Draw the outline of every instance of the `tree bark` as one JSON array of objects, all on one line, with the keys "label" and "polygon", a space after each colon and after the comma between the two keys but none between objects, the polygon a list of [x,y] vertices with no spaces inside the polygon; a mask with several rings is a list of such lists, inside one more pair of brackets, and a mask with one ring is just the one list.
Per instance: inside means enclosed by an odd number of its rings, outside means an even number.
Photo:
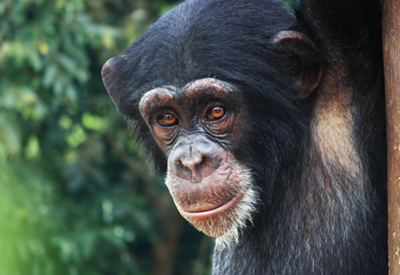
[{"label": "tree bark", "polygon": [[383,0],[383,48],[384,56],[386,108],[388,152],[388,201],[389,231],[388,235],[389,253],[389,274],[394,275],[400,274],[400,72],[400,0]]}]

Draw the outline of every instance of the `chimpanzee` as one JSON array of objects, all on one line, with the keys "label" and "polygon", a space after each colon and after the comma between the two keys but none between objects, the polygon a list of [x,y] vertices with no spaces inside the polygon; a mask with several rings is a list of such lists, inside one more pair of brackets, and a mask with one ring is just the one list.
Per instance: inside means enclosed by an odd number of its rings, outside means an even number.
[{"label": "chimpanzee", "polygon": [[120,57],[111,58],[103,67],[102,75],[105,86],[117,108],[128,120],[160,171],[166,173],[166,184],[180,214],[199,230],[216,239],[213,261],[213,274],[227,275],[290,274],[387,274],[386,153],[384,103],[382,72],[380,0],[310,0],[301,3],[295,15],[288,13],[283,4],[275,0],[187,0],[163,16]]}]

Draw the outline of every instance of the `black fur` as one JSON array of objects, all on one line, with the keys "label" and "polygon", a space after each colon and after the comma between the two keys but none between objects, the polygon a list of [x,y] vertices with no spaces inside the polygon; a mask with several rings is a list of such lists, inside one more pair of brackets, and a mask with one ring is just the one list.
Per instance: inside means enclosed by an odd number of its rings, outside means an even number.
[{"label": "black fur", "polygon": [[[153,158],[160,171],[166,171],[166,158],[157,146],[139,112],[138,104],[143,94],[153,88],[171,85],[181,87],[197,79],[212,77],[234,84],[243,94],[244,104],[250,112],[251,121],[245,130],[247,138],[231,147],[238,161],[250,162],[253,176],[262,201],[252,224],[242,232],[239,243],[226,248],[217,246],[214,255],[214,274],[226,275],[287,274],[387,274],[386,153],[380,17],[380,3],[375,0],[313,0],[302,2],[295,16],[288,13],[282,4],[273,0],[189,0],[166,14],[126,51],[117,79],[119,94],[114,100],[122,102],[118,107],[134,125],[139,138]],[[343,167],[330,166],[313,141],[313,122],[319,116],[315,112],[317,97],[331,86],[320,87],[307,99],[293,99],[296,91],[286,77],[287,73],[280,62],[282,52],[270,41],[272,36],[282,30],[294,30],[304,32],[314,41],[320,51],[323,67],[322,83],[326,83],[332,78],[346,89],[351,90],[351,127],[353,134],[355,151],[361,160],[362,175]]]}]

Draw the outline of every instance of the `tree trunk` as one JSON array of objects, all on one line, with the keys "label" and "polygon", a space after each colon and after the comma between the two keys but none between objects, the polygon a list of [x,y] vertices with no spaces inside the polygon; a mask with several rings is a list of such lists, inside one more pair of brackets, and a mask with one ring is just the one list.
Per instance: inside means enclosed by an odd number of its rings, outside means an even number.
[{"label": "tree trunk", "polygon": [[400,73],[400,0],[383,0],[383,45],[384,59],[386,99],[387,134],[388,148],[388,198],[389,232],[388,236],[389,250],[389,274],[394,275],[400,274]]}]

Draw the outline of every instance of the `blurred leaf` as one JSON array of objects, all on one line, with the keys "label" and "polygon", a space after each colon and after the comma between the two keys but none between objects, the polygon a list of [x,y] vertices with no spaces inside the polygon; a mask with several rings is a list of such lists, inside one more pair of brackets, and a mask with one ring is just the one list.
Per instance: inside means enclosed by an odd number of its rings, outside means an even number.
[{"label": "blurred leaf", "polygon": [[6,154],[9,156],[16,156],[20,154],[21,148],[21,134],[18,125],[16,117],[11,113],[4,113],[3,111],[0,115],[0,142],[6,150]]},{"label": "blurred leaf", "polygon": [[26,157],[29,159],[38,158],[40,155],[40,147],[39,142],[37,136],[33,136],[29,137],[26,148]]},{"label": "blurred leaf", "polygon": [[82,118],[82,123],[85,128],[92,130],[96,130],[98,131],[104,129],[106,125],[106,118],[101,118],[103,117],[93,115],[88,112],[84,112]]},{"label": "blurred leaf", "polygon": [[57,67],[53,65],[49,65],[45,70],[45,72],[43,80],[43,85],[45,88],[49,88],[52,83],[53,83],[56,76],[57,71]]}]

